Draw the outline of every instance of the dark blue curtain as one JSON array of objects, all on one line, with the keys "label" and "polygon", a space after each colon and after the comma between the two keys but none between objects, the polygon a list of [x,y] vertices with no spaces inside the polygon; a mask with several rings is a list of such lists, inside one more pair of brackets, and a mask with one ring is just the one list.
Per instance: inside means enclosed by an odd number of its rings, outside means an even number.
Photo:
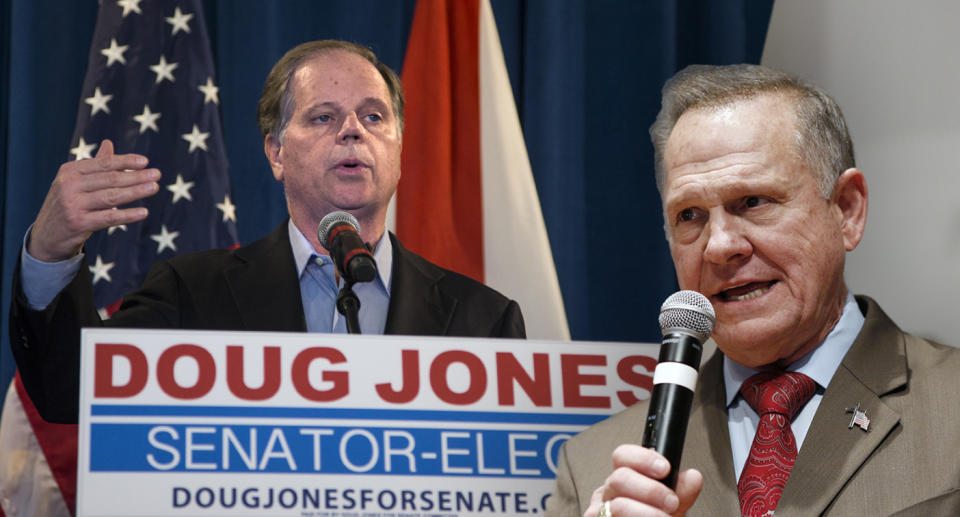
[{"label": "dark blue curtain", "polygon": [[[663,235],[659,196],[653,181],[652,150],[647,131],[659,108],[659,93],[664,80],[689,63],[759,62],[773,0],[635,0],[491,0],[495,14],[557,267],[572,335],[577,340],[659,341],[657,315],[663,299],[676,289],[675,275]],[[67,159],[98,5],[97,0],[0,0],[0,218],[2,317],[0,385],[4,390],[15,368],[7,345],[10,280],[25,229],[32,221],[60,164]],[[285,51],[303,41],[326,38],[346,39],[369,46],[388,64],[400,72],[416,0],[284,0],[210,0],[204,5],[217,63],[221,106],[241,239],[245,244],[267,233],[287,216],[281,190],[269,171],[255,122],[255,107],[268,69]]]}]

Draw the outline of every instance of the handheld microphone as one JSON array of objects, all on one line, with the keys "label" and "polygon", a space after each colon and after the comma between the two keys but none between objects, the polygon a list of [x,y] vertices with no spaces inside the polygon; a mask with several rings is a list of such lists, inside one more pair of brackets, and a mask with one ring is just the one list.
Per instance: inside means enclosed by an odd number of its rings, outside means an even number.
[{"label": "handheld microphone", "polygon": [[702,344],[712,333],[716,319],[714,309],[706,297],[694,291],[681,290],[668,297],[661,307],[659,319],[663,337],[657,365],[654,373],[653,388],[641,445],[655,450],[669,461],[671,469],[663,483],[671,489],[675,487],[703,348]]},{"label": "handheld microphone", "polygon": [[377,274],[377,267],[372,254],[362,240],[359,234],[359,223],[353,215],[342,211],[337,211],[328,214],[322,218],[318,226],[318,235],[320,243],[329,253],[339,273],[349,285],[357,282],[369,282],[375,279]]}]

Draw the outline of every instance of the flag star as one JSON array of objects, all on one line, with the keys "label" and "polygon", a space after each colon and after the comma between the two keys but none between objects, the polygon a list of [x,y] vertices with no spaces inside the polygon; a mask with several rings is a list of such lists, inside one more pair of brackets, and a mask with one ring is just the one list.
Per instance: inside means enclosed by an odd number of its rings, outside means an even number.
[{"label": "flag star", "polygon": [[177,63],[167,63],[165,58],[162,54],[159,63],[149,67],[153,72],[157,74],[155,84],[159,84],[163,79],[167,79],[172,82],[176,82],[172,72],[180,65]]},{"label": "flag star", "polygon": [[142,0],[118,0],[117,5],[123,8],[122,18],[125,18],[130,12],[134,12],[138,14],[143,14],[139,6],[139,5]]},{"label": "flag star", "polygon": [[110,94],[103,94],[98,86],[95,89],[94,95],[85,99],[83,101],[91,106],[91,118],[100,111],[110,114],[108,103],[114,95]]},{"label": "flag star", "polygon": [[190,33],[188,22],[193,18],[194,14],[183,14],[178,6],[175,10],[173,17],[165,17],[166,21],[172,25],[172,31],[171,35],[175,35],[180,29],[187,33]]},{"label": "flag star", "polygon": [[195,123],[191,133],[183,134],[182,138],[190,143],[188,152],[192,153],[198,148],[200,148],[207,152],[206,139],[210,136],[209,132],[204,133],[199,131],[198,127]]},{"label": "flag star", "polygon": [[107,234],[111,236],[114,232],[118,230],[127,231],[127,226],[125,225],[119,225],[117,226],[112,226],[107,229]]},{"label": "flag star", "polygon": [[206,84],[199,85],[198,88],[204,95],[204,105],[208,102],[212,102],[216,104],[219,104],[218,94],[219,88],[215,86],[212,80],[212,77],[208,77]]},{"label": "flag star", "polygon": [[222,222],[232,221],[236,223],[236,206],[232,204],[229,195],[226,195],[223,203],[217,203],[216,207],[223,212],[223,217]]},{"label": "flag star", "polygon": [[92,152],[97,146],[97,144],[91,143],[92,144],[87,144],[84,139],[80,137],[78,145],[70,150],[70,153],[76,156],[75,160],[87,159],[92,158]]},{"label": "flag star", "polygon": [[175,252],[178,251],[173,240],[179,236],[180,232],[175,231],[169,232],[165,225],[161,225],[161,233],[150,235],[150,238],[158,243],[157,254],[160,254],[164,249],[168,248]]},{"label": "flag star", "polygon": [[96,284],[99,280],[105,280],[110,283],[112,280],[108,271],[114,267],[115,263],[112,262],[108,263],[104,263],[100,255],[97,255],[95,265],[89,266],[89,270],[93,275],[92,284]]},{"label": "flag star", "polygon": [[142,113],[131,117],[140,124],[139,133],[142,134],[149,128],[155,132],[160,132],[156,123],[157,119],[161,117],[161,113],[152,113],[148,105],[145,105]]},{"label": "flag star", "polygon": [[195,184],[194,182],[184,182],[182,175],[178,174],[175,183],[167,186],[166,188],[173,193],[172,205],[176,203],[182,198],[186,198],[189,202],[193,200],[189,191]]},{"label": "flag star", "polygon": [[100,53],[107,57],[107,67],[111,67],[113,63],[118,61],[122,64],[127,64],[123,54],[128,49],[129,45],[118,45],[116,39],[112,37],[110,46],[101,50]]}]

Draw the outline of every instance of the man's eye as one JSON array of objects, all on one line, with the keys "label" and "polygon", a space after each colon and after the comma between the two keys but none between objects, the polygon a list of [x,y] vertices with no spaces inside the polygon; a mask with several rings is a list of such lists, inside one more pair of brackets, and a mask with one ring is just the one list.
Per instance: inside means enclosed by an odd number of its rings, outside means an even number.
[{"label": "man's eye", "polygon": [[696,219],[697,215],[696,210],[689,208],[683,210],[678,213],[677,218],[677,222],[688,222],[692,221]]},{"label": "man's eye", "polygon": [[373,114],[368,114],[366,117],[369,121],[374,122],[378,122],[382,120],[382,118],[379,114],[375,113],[371,113]]},{"label": "man's eye", "polygon": [[765,198],[758,196],[748,196],[743,199],[743,206],[746,208],[755,208],[767,203],[767,200]]},{"label": "man's eye", "polygon": [[327,114],[322,114],[314,117],[314,120],[318,122],[328,122],[331,120],[331,116]]}]

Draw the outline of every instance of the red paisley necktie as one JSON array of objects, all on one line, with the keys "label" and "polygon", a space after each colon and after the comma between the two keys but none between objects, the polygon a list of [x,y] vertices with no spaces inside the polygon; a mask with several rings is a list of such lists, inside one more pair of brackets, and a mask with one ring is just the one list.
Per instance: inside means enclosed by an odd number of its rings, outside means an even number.
[{"label": "red paisley necktie", "polygon": [[816,383],[804,374],[792,372],[762,372],[752,376],[743,383],[740,392],[749,405],[761,416],[749,454],[738,483],[738,488],[742,515],[750,517],[772,515],[796,460],[798,446],[789,424],[814,393],[816,388]]}]

